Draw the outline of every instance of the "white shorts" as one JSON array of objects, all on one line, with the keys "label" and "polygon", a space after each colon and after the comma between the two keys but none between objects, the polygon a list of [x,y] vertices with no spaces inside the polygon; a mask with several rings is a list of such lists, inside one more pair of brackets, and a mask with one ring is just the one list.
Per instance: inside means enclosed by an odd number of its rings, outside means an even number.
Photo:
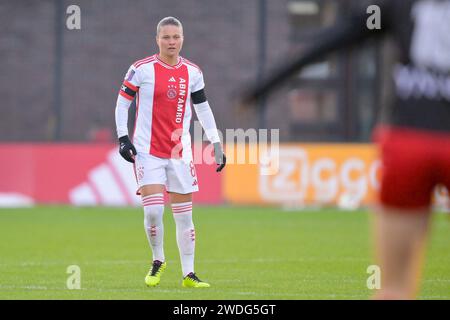
[{"label": "white shorts", "polygon": [[198,181],[193,161],[188,162],[182,159],[169,159],[161,158],[145,153],[139,153],[139,151],[135,157],[135,172],[137,181],[139,188],[146,185],[157,184],[165,185],[167,191],[182,194],[186,194],[196,192],[199,190],[198,185]]}]

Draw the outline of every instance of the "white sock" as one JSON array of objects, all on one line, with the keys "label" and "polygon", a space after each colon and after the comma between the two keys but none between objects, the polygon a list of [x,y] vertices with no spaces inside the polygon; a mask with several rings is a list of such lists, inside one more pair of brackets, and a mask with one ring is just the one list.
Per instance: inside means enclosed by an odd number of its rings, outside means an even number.
[{"label": "white sock", "polygon": [[148,196],[142,197],[142,202],[144,210],[144,225],[149,244],[152,250],[153,256],[153,260],[158,260],[164,263],[165,259],[163,245],[164,230],[163,223],[164,201],[163,194],[153,194]]},{"label": "white sock", "polygon": [[172,204],[172,210],[176,225],[176,232],[177,240],[182,268],[183,277],[190,273],[190,272],[194,272],[194,264],[195,242],[195,231],[192,219],[192,202],[186,202],[180,203]]}]

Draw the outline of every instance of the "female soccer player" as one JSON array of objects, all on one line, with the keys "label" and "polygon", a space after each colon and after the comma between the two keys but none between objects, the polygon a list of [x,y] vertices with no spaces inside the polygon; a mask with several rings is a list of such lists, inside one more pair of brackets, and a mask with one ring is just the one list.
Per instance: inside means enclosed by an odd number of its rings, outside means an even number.
[{"label": "female soccer player", "polygon": [[[431,195],[434,187],[441,185],[450,188],[450,0],[368,0],[358,7],[347,17],[328,29],[323,30],[308,49],[296,60],[244,94],[243,102],[247,103],[266,95],[305,66],[318,60],[328,53],[362,43],[365,39],[389,34],[393,36],[398,54],[395,67],[392,71],[395,88],[395,98],[389,107],[388,122],[378,127],[376,136],[380,150],[383,167],[380,195],[380,209],[375,216],[376,238],[375,248],[381,271],[381,289],[375,298],[382,299],[410,299],[417,298],[431,214]],[[380,29],[368,27],[369,14],[367,8],[376,6],[380,9],[382,25]]]},{"label": "female soccer player", "polygon": [[[209,287],[209,284],[199,279],[194,272],[195,230],[192,219],[192,193],[198,191],[198,183],[191,148],[191,139],[189,131],[192,113],[191,108],[192,104],[210,142],[214,144],[215,158],[218,165],[216,171],[220,172],[225,165],[226,159],[221,146],[214,117],[205,95],[203,74],[199,67],[180,55],[183,43],[183,27],[179,20],[173,17],[166,17],[157,24],[156,41],[159,48],[159,53],[137,61],[129,68],[119,92],[115,112],[116,125],[120,144],[120,153],[125,160],[133,163],[144,210],[144,224],[147,237],[153,253],[153,262],[145,281],[148,286],[157,286],[166,267],[166,261],[163,248],[163,238],[164,234],[163,221],[164,201],[163,194],[164,190],[168,191],[176,226],[176,236],[181,260],[183,277],[182,287]],[[130,140],[127,127],[129,106],[136,96],[136,119],[132,141]]]}]

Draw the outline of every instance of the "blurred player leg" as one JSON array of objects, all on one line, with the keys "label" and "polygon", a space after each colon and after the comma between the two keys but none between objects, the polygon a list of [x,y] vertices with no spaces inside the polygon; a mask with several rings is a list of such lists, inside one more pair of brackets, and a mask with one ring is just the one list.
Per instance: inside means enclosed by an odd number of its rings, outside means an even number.
[{"label": "blurred player leg", "polygon": [[386,128],[381,128],[376,132],[377,139],[380,144],[383,168],[380,194],[381,208],[375,218],[376,252],[381,272],[381,290],[375,298],[384,299],[415,299],[419,288],[419,282],[427,240],[428,228],[431,215],[431,195],[437,182],[436,177],[436,163],[439,163],[436,151],[440,149],[440,142],[436,143],[434,135],[418,130]]},{"label": "blurred player leg", "polygon": [[416,211],[396,209],[384,207],[377,212],[375,219],[376,252],[377,258],[381,271],[381,291],[376,295],[375,299],[414,299],[419,289],[419,282],[424,256],[430,216],[426,209]]}]

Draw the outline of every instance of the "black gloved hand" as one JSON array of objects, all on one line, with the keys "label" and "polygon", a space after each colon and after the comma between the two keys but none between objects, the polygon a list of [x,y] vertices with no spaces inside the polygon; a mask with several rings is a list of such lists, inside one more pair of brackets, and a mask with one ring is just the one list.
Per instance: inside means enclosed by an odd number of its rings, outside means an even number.
[{"label": "black gloved hand", "polygon": [[216,169],[216,172],[219,172],[225,167],[226,163],[226,157],[223,151],[221,144],[218,142],[213,144],[214,146],[214,150],[215,160],[218,166]]},{"label": "black gloved hand", "polygon": [[120,145],[119,150],[120,155],[127,161],[132,163],[136,162],[134,160],[134,155],[138,154],[134,146],[127,135],[119,138]]}]

